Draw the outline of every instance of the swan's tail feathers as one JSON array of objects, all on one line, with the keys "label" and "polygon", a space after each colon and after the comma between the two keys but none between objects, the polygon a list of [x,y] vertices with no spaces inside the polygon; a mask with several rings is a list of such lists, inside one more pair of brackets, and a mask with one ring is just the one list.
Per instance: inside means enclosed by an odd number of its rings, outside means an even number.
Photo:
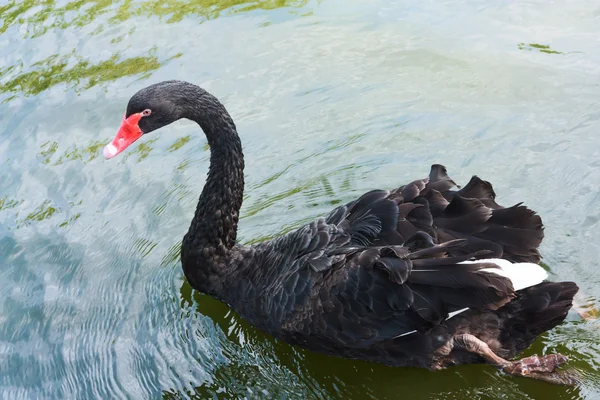
[{"label": "swan's tail feathers", "polygon": [[543,225],[540,216],[520,203],[508,208],[503,207],[496,203],[496,195],[490,183],[474,175],[465,187],[458,189],[456,184],[447,174],[444,165],[432,165],[428,179],[414,181],[391,192],[390,197],[398,202],[398,216],[397,231],[405,241],[412,237],[419,231],[425,232],[431,236],[436,244],[463,238],[467,243],[462,248],[463,254],[470,254],[486,250],[485,258],[502,258],[514,262],[538,263],[541,259],[538,248],[544,238]]},{"label": "swan's tail feathers", "polygon": [[482,264],[490,264],[490,268],[484,268],[479,270],[498,275],[503,276],[510,279],[515,291],[521,290],[541,283],[548,278],[548,274],[540,265],[532,263],[513,263],[507,260],[501,259],[482,259],[484,260],[464,261],[463,264],[475,263]]},{"label": "swan's tail feathers", "polygon": [[522,263],[538,263],[541,259],[538,249],[544,236],[542,220],[535,212],[520,204],[505,208],[496,203],[496,195],[490,183],[475,176],[462,189],[447,175],[445,167],[436,164],[432,166],[428,178],[417,180],[391,191],[379,190],[370,191],[354,201],[333,210],[326,218],[326,223],[336,225],[342,229],[350,244],[358,246],[372,246],[404,245],[413,252],[439,244],[461,240],[464,244],[453,251],[452,255],[486,254],[478,258],[496,258]]},{"label": "swan's tail feathers", "polygon": [[578,286],[573,282],[544,282],[538,285],[527,288],[519,292],[517,298],[496,311],[504,325],[500,339],[502,345],[514,354],[519,353],[529,347],[536,337],[562,323],[572,306],[574,297],[578,291]]}]

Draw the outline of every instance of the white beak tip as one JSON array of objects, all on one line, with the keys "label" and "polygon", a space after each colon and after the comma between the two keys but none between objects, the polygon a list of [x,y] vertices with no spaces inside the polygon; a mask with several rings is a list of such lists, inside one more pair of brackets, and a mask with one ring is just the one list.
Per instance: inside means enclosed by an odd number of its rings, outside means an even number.
[{"label": "white beak tip", "polygon": [[118,152],[116,146],[115,146],[111,143],[104,147],[103,152],[104,157],[107,159],[109,159],[115,156],[117,153]]}]

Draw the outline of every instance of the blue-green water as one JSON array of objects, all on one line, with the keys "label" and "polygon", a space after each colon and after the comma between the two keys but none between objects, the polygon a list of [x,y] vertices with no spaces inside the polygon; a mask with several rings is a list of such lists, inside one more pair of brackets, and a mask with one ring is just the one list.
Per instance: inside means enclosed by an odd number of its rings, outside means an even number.
[{"label": "blue-green water", "polygon": [[206,176],[209,155],[205,137],[192,122],[179,122],[140,140],[128,153],[108,162],[100,157],[101,147],[114,137],[129,97],[141,87],[165,79],[183,79],[201,85],[222,99],[237,123],[246,156],[246,191],[239,236],[246,244],[281,233],[373,188],[390,188],[427,175],[431,163],[444,163],[455,180],[465,183],[473,173],[493,182],[502,205],[523,201],[542,215],[547,229],[542,251],[554,280],[576,280],[583,292],[582,301],[597,305],[600,292],[598,265],[600,225],[600,4],[590,0],[563,2],[495,0],[489,1],[294,0],[96,1],[11,0],[0,3],[0,198],[0,397],[8,399],[175,398],[506,399],[600,399],[600,324],[594,320],[584,322],[574,312],[563,325],[541,337],[527,354],[559,351],[570,356],[570,365],[582,373],[582,383],[573,389],[509,377],[488,366],[466,366],[435,373],[325,357],[279,343],[248,326],[222,304],[192,291],[183,276],[177,254]]}]

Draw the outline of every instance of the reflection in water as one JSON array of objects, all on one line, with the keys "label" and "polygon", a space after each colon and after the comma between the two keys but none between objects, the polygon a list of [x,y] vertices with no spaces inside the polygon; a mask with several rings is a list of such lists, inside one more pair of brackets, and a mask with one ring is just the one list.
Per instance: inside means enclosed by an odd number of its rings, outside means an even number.
[{"label": "reflection in water", "polygon": [[[17,229],[29,226],[36,223],[40,223],[46,220],[49,220],[59,214],[63,214],[63,210],[59,207],[54,206],[50,200],[44,200],[40,205],[20,219],[18,210],[14,217],[14,222]],[[81,212],[74,212],[73,209],[77,206],[81,206],[82,201],[77,202],[69,201],[69,208],[65,216],[62,216],[67,218],[55,224],[56,227],[64,228],[78,220],[81,216]],[[11,209],[23,203],[23,200],[19,201],[6,199],[6,197],[0,200],[0,211]],[[7,224],[7,229],[11,229],[12,222]]]},{"label": "reflection in water", "polygon": [[565,54],[565,53],[557,51],[551,49],[549,45],[545,45],[534,43],[528,43],[530,44],[523,43],[519,43],[517,47],[521,50],[533,51],[537,51],[548,54]]},{"label": "reflection in water", "polygon": [[173,152],[181,148],[187,144],[190,140],[191,136],[187,135],[176,140],[167,150],[169,152]]},{"label": "reflection in water", "polygon": [[148,157],[153,149],[154,148],[150,145],[152,144],[158,140],[158,138],[153,138],[155,139],[150,139],[142,142],[134,149],[127,155],[122,158],[127,159],[129,155],[133,154],[137,154],[137,162],[139,162],[143,160]]},{"label": "reflection in water", "polygon": [[16,207],[23,202],[23,200],[19,200],[11,199],[6,195],[2,198],[0,198],[0,211],[11,209]]},{"label": "reflection in water", "polygon": [[[8,30],[11,26],[19,24],[25,27],[23,35],[32,38],[42,35],[50,30],[86,26],[99,17],[109,14],[107,20],[109,24],[116,24],[121,23],[133,17],[141,17],[148,18],[157,16],[167,23],[173,23],[181,20],[186,16],[200,21],[218,18],[224,11],[229,10],[233,13],[247,12],[258,9],[269,10],[286,7],[300,7],[306,4],[309,0],[148,0],[144,1],[84,0],[72,1],[63,6],[57,6],[54,1],[46,1],[42,2],[13,0],[6,5],[0,7],[0,13],[3,23],[0,27],[0,35]],[[93,33],[100,33],[104,27],[100,26]]]},{"label": "reflection in water", "polygon": [[[110,11],[114,2],[110,0],[72,1],[63,6],[57,5],[55,1],[28,1],[12,0],[7,4],[0,7],[0,14],[3,20],[3,24],[0,28],[0,34],[4,33],[12,26],[17,24],[22,25],[26,28],[23,33],[25,37],[33,38],[45,34],[48,30],[57,29],[66,29],[70,27],[82,27],[88,24],[98,17]],[[131,0],[127,0],[119,9],[125,9],[131,2]]]},{"label": "reflection in water", "polygon": [[34,222],[39,222],[51,218],[56,212],[60,210],[52,206],[50,200],[46,200],[32,212],[27,215],[17,226],[20,227],[24,225],[28,225]]},{"label": "reflection in water", "polygon": [[[80,160],[85,163],[92,161],[101,155],[100,149],[107,144],[103,141],[96,141],[91,142],[84,147],[80,147],[76,145],[69,148],[50,165],[56,166],[68,161]],[[48,165],[51,163],[53,156],[59,148],[58,143],[54,141],[55,142],[46,142],[41,147],[40,155],[43,163]]]},{"label": "reflection in water", "polygon": [[66,84],[67,88],[79,92],[104,83],[110,82],[126,76],[134,76],[138,75],[142,78],[148,77],[150,72],[157,69],[162,65],[171,60],[180,56],[181,54],[162,60],[151,51],[148,56],[141,56],[123,59],[119,53],[114,53],[109,59],[95,63],[86,60],[74,53],[62,56],[53,55],[26,68],[22,64],[10,66],[0,71],[0,77],[9,76],[7,80],[0,88],[0,94],[10,94],[4,101],[9,101],[21,94],[27,96],[33,96],[58,84]]},{"label": "reflection in water", "polygon": [[245,12],[260,9],[268,10],[286,7],[299,7],[306,4],[309,0],[193,0],[189,1],[181,0],[149,0],[141,3],[130,12],[134,15],[148,17],[156,15],[164,18],[165,22],[170,23],[179,21],[186,17],[199,17],[206,20],[218,18],[224,11],[229,10],[233,13]]},{"label": "reflection in water", "polygon": [[167,253],[163,255],[160,264],[161,267],[176,265],[180,258],[182,243],[183,242],[179,241],[170,248]]},{"label": "reflection in water", "polygon": [[146,258],[157,245],[157,243],[145,238],[137,238],[132,245],[132,249],[142,258]]},{"label": "reflection in water", "polygon": [[[93,140],[83,146],[76,144],[69,147],[60,154],[58,142],[54,141],[45,143],[41,145],[38,155],[42,163],[51,166],[57,166],[67,162],[77,160],[86,164],[102,156],[101,150],[106,144],[106,140]],[[122,159],[127,160],[132,153],[137,155],[137,162],[140,162],[150,155],[153,149],[151,145],[159,139],[156,137],[142,141],[134,148],[131,148],[129,152],[123,155]],[[185,146],[191,140],[189,135],[178,139],[166,150],[169,152],[173,152]],[[4,203],[0,202],[0,211]],[[185,165],[181,165],[180,168],[185,168]],[[4,207],[9,207],[9,203]]]},{"label": "reflection in water", "polygon": [[[117,1],[107,0],[71,1],[64,5],[57,5],[53,0],[44,2],[12,0],[7,4],[0,7],[0,35],[5,33],[12,27],[18,27],[20,36],[27,38],[37,38],[51,31],[81,28],[92,25],[97,27],[88,34],[96,35],[105,30],[107,26],[122,24],[133,18],[147,19],[158,16],[162,22],[171,23],[181,21],[184,17],[193,18],[199,22],[219,17],[226,9],[233,13],[239,13],[259,9],[269,10],[286,7],[300,7],[306,4],[308,0],[197,0],[191,1],[177,0]],[[160,60],[153,49],[146,55],[126,58],[119,52],[114,53],[110,58],[96,62],[92,62],[76,53],[74,48],[70,54],[54,54],[30,65],[25,65],[21,62],[0,69],[0,79],[4,80],[0,88],[0,94],[7,94],[3,102],[9,101],[20,95],[33,96],[59,84],[66,84],[68,90],[80,92],[95,86],[127,76],[138,76],[142,79],[148,77],[150,73],[174,58],[180,57],[182,53]],[[111,44],[121,43],[126,35],[119,35],[112,38]],[[132,26],[127,36],[131,36],[136,28]],[[98,24],[95,20],[102,17],[104,23]]]}]

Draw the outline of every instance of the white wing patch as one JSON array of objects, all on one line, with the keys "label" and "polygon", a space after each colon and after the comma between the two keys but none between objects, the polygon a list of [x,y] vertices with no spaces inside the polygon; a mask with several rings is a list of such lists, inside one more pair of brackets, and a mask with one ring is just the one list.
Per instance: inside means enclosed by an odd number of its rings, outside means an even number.
[{"label": "white wing patch", "polygon": [[[547,272],[539,265],[532,263],[513,263],[507,260],[501,259],[480,259],[482,260],[466,261],[460,263],[462,264],[485,263],[495,264],[499,268],[485,268],[480,270],[483,271],[496,274],[510,279],[515,291],[536,285],[544,281],[548,276]],[[467,307],[449,313],[446,319],[447,320],[470,309]],[[416,333],[417,329],[399,335],[393,338],[398,338]],[[435,272],[438,270],[418,270],[413,272]]]},{"label": "white wing patch", "polygon": [[507,260],[501,259],[480,259],[482,260],[468,261],[461,262],[461,264],[484,263],[490,263],[495,264],[500,268],[485,268],[481,270],[503,276],[510,279],[515,291],[524,289],[528,287],[534,286],[544,281],[548,276],[547,272],[539,265],[532,263],[513,263]]}]

